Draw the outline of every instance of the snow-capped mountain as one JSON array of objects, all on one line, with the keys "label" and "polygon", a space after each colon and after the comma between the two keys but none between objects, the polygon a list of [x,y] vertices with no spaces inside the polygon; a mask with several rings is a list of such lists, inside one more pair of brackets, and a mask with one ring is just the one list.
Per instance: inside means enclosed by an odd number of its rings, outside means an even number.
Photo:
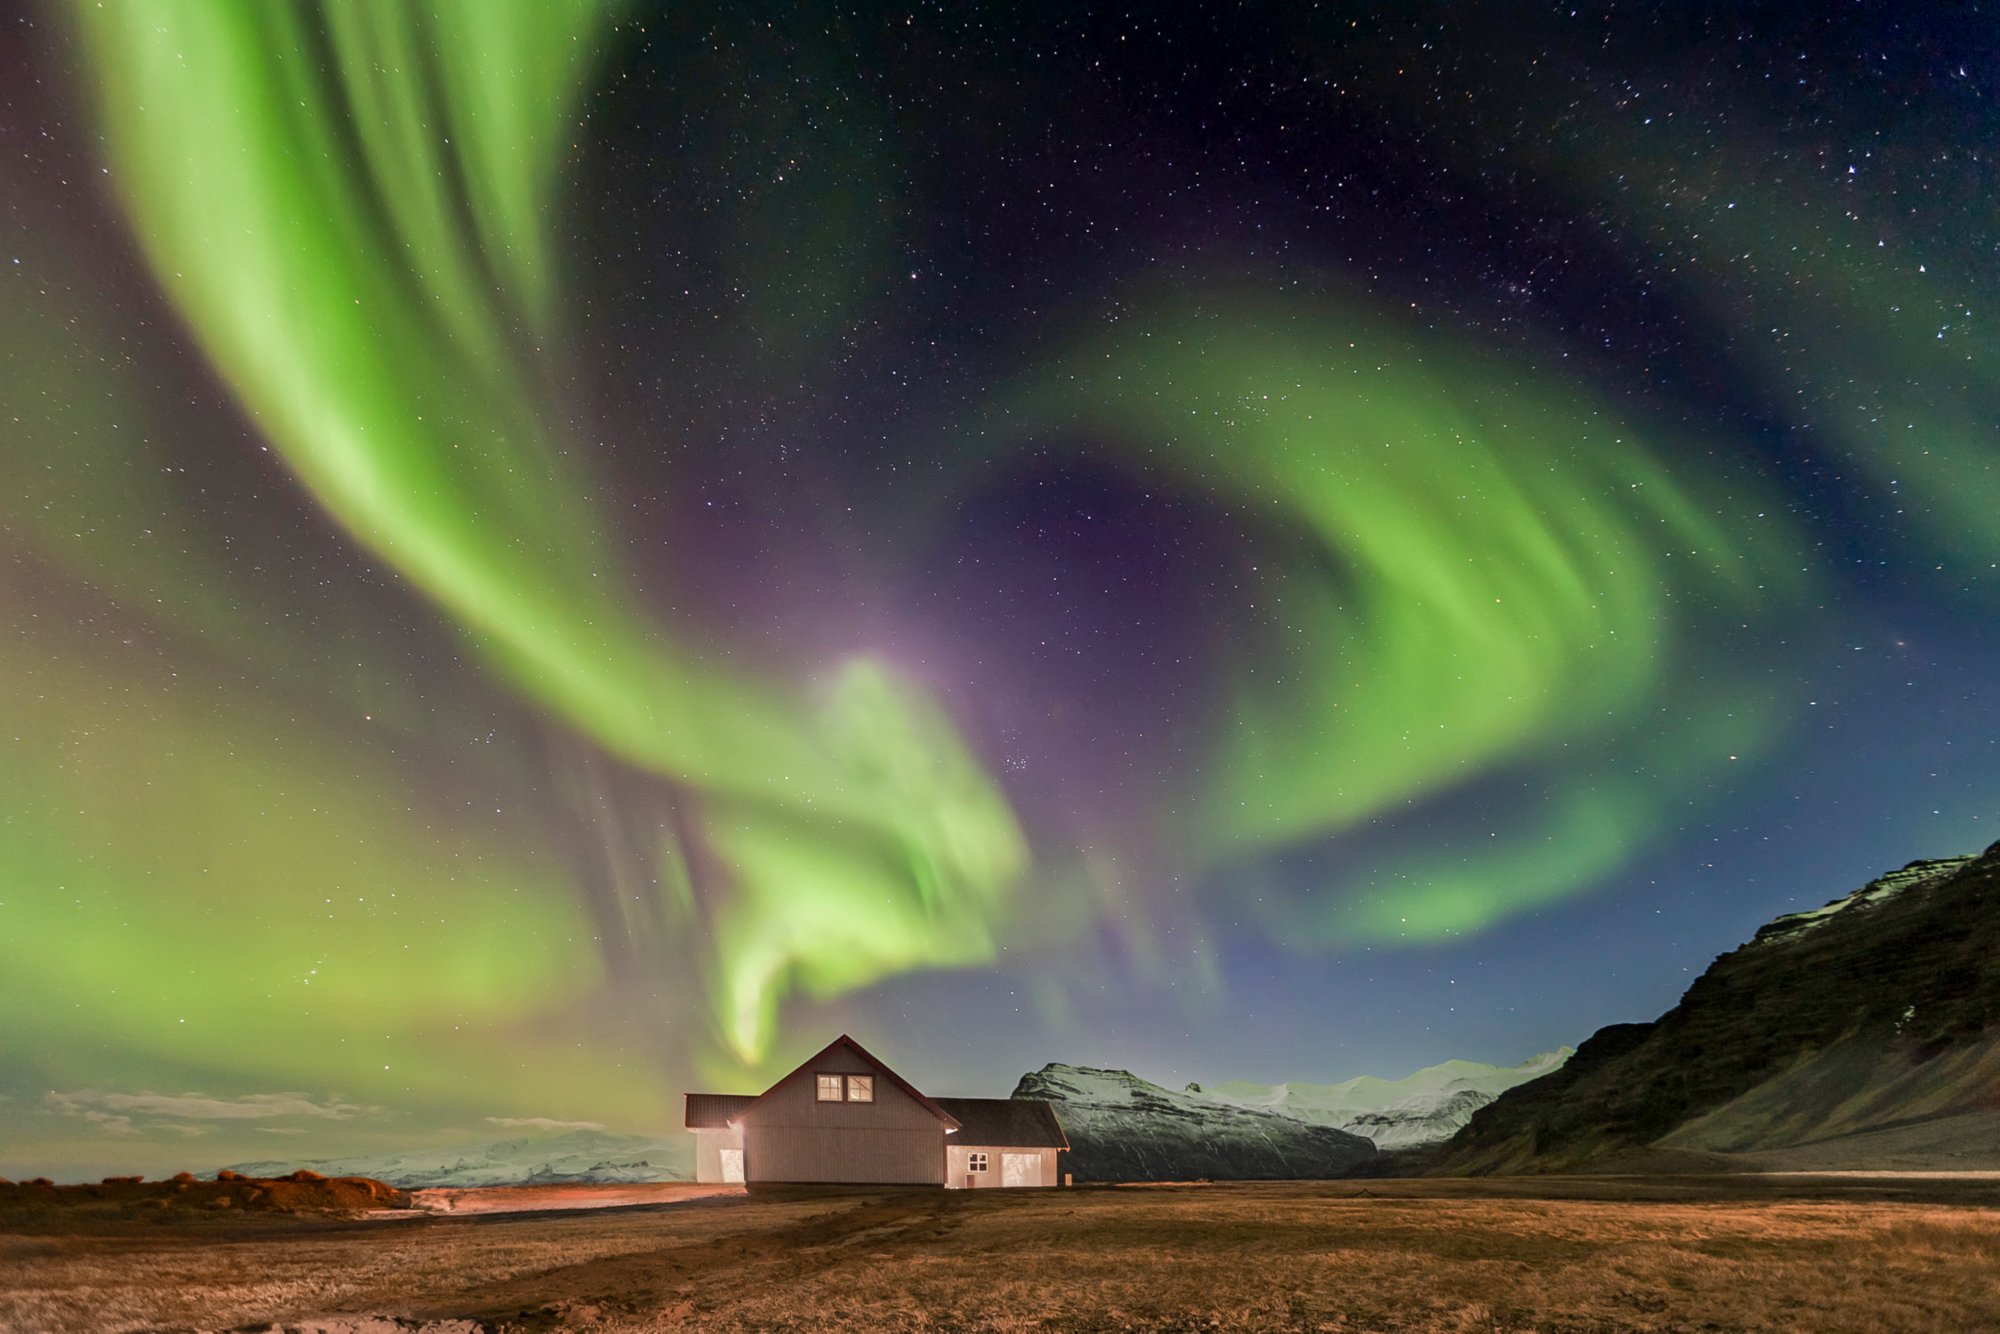
[{"label": "snow-capped mountain", "polygon": [[609,1184],[692,1180],[692,1136],[661,1140],[594,1130],[576,1130],[562,1133],[524,1136],[439,1149],[305,1162],[290,1160],[234,1164],[231,1169],[253,1177],[279,1176],[302,1167],[330,1176],[366,1176],[403,1188],[569,1183]]},{"label": "snow-capped mountain", "polygon": [[1192,1093],[1170,1091],[1123,1071],[1052,1064],[1022,1077],[1012,1096],[1045,1099],[1053,1103],[1072,1148],[1063,1165],[1078,1181],[1325,1178],[1352,1174],[1375,1157],[1378,1150],[1367,1138],[1266,1110],[1216,1102]]},{"label": "snow-capped mountain", "polygon": [[1329,1126],[1368,1138],[1382,1149],[1410,1148],[1446,1141],[1469,1121],[1473,1113],[1509,1089],[1559,1069],[1574,1051],[1566,1046],[1510,1067],[1453,1059],[1397,1079],[1363,1076],[1328,1085],[1294,1082],[1272,1086],[1238,1081],[1214,1085],[1188,1084],[1187,1093],[1212,1101],[1275,1113],[1312,1124]]}]

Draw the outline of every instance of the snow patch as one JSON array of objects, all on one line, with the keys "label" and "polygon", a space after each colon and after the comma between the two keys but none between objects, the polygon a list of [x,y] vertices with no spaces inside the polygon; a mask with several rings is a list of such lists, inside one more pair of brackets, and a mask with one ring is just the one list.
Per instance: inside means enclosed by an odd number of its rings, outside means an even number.
[{"label": "snow patch", "polygon": [[1840,914],[1851,910],[1873,908],[1909,890],[1947,878],[1974,860],[1970,855],[1950,858],[1916,861],[1876,879],[1862,888],[1819,908],[1780,916],[1759,930],[1751,944],[1793,940],[1826,924]]}]

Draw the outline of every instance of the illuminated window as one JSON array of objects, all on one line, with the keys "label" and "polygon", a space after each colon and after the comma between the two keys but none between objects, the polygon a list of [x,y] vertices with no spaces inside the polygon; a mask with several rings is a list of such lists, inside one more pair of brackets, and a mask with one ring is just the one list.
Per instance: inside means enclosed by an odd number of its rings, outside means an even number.
[{"label": "illuminated window", "polygon": [[981,1173],[988,1171],[988,1154],[984,1152],[973,1152],[968,1154],[968,1160],[967,1171]]},{"label": "illuminated window", "polygon": [[868,1075],[848,1075],[846,1094],[848,1102],[873,1102],[873,1078]]},{"label": "illuminated window", "polygon": [[838,1102],[843,1100],[843,1077],[838,1074],[818,1074],[816,1078],[817,1084],[817,1100],[825,1102]]}]

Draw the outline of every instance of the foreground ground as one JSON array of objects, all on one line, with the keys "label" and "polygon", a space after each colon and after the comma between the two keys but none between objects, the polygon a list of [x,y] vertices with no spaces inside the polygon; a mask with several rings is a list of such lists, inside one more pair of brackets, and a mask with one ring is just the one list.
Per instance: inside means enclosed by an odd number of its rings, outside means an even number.
[{"label": "foreground ground", "polygon": [[1027,1192],[884,1194],[785,1200],[718,1195],[629,1208],[336,1221],[273,1217],[76,1225],[49,1218],[0,1220],[0,1328],[11,1330],[228,1329],[281,1327],[327,1330],[1029,1329],[1549,1330],[1962,1330],[2000,1327],[2000,1183],[1990,1180],[1577,1179],[1233,1184]]}]

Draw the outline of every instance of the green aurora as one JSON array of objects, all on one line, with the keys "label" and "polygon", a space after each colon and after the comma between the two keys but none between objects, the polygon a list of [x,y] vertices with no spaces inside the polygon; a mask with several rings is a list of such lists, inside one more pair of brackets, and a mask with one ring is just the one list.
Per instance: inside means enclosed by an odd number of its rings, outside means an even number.
[{"label": "green aurora", "polygon": [[[185,7],[166,20],[142,6],[89,11],[116,171],[150,260],[221,371],[303,482],[347,529],[431,596],[502,674],[614,755],[699,791],[714,842],[732,871],[739,896],[716,927],[724,946],[713,995],[727,1040],[746,1059],[763,1055],[776,998],[789,973],[816,991],[851,987],[920,962],[981,957],[983,930],[1024,861],[1021,839],[1003,803],[933,706],[872,663],[833,665],[834,684],[819,708],[746,683],[676,639],[637,610],[542,409],[522,387],[537,380],[532,345],[508,354],[497,328],[525,342],[549,339],[550,261],[540,223],[557,183],[559,129],[594,61],[606,15],[592,4],[528,9],[449,4],[419,9],[328,6],[336,77],[309,75],[304,26],[289,8]],[[343,105],[360,141],[350,157],[331,141]],[[455,53],[427,80],[412,53],[431,45]],[[456,127],[449,161],[423,128],[436,120]],[[441,178],[461,187],[464,216],[448,208]],[[491,286],[472,279],[470,253],[488,258]],[[499,89],[480,71],[518,71]]]},{"label": "green aurora", "polygon": [[[146,366],[176,335],[153,328],[85,385],[54,349],[120,341],[91,316],[89,259],[50,235],[35,263],[68,274],[66,298],[0,312],[9,354],[4,535],[14,574],[0,588],[10,635],[0,657],[10,761],[0,773],[0,1021],[32,1057],[23,1084],[327,1088],[371,1105],[653,1123],[675,1072],[750,1079],[807,1045],[781,1018],[916,971],[982,967],[1140,893],[1083,841],[1033,830],[953,693],[883,655],[754,667],[648,596],[626,556],[605,470],[563,387],[580,352],[566,234],[587,98],[618,48],[625,5],[110,3],[75,7],[109,182],[154,282],[248,425],[336,530],[432,621],[412,632],[369,625],[353,575],[279,643],[254,628],[283,610],[164,482],[197,415]],[[1256,632],[1229,646],[1216,721],[1176,774],[1154,857],[1294,949],[1458,941],[1589,893],[1784,744],[1797,708],[1744,645],[1801,620],[1823,583],[1778,486],[1725,442],[1602,395],[1552,352],[1424,328],[1377,296],[1331,279],[1316,295],[1256,296],[1245,281],[1128,282],[1129,317],[1112,332],[1063,331],[933,441],[937,465],[873,502],[908,517],[885,560],[949,529],[961,500],[1054,439],[1088,441],[1158,484],[1242,514],[1255,549]],[[1823,257],[1777,267],[1782,238],[1840,205],[1742,190],[1740,210],[1703,216],[1700,246],[1766,257],[1701,290],[1799,331],[1779,358],[1874,405],[1849,431],[1857,458],[1924,495],[1917,545],[2000,562],[1988,386],[1939,365],[1925,314],[1865,340],[1854,330],[1903,278]],[[1355,853],[1328,892],[1298,893],[1274,867],[1485,781],[1512,792],[1503,819]],[[644,871],[595,907],[564,844],[578,825],[643,848]],[[459,645],[461,690],[384,685]],[[773,357],[809,363],[825,336],[771,303],[792,337]],[[768,265],[838,285],[768,235]],[[893,250],[885,223],[842,209],[868,249]],[[1681,214],[1646,207],[1648,236],[1663,242]],[[468,769],[454,740],[501,732]]]}]

